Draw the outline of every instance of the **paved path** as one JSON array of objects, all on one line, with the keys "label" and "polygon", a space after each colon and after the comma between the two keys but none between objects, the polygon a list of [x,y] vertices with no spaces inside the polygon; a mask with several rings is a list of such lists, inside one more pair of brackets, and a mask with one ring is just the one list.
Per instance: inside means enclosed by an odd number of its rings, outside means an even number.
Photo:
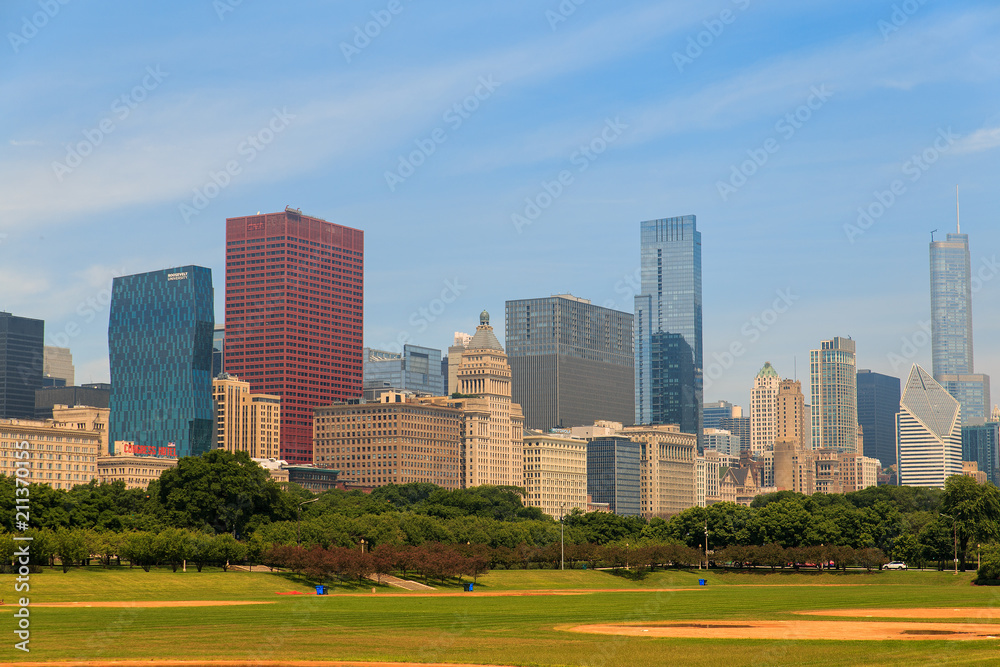
[{"label": "paved path", "polygon": [[[414,581],[406,580],[390,575],[382,575],[381,579],[382,583],[407,590],[414,591],[430,591],[435,590],[434,588]],[[371,575],[367,577],[372,580],[377,581],[378,579],[377,575]]]}]

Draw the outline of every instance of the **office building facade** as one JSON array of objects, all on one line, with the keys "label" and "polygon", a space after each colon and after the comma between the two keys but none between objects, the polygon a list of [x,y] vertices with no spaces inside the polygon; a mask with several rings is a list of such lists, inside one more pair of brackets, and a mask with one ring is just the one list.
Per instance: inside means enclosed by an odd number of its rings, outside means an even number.
[{"label": "office building facade", "polygon": [[858,445],[856,347],[854,341],[848,338],[835,337],[830,340],[822,341],[820,349],[810,351],[810,373],[812,400],[813,448],[857,452]]},{"label": "office building facade", "polygon": [[587,449],[587,489],[593,501],[597,503],[608,503],[611,512],[625,516],[640,516],[640,444],[625,437],[610,436],[597,438],[588,442]]},{"label": "office building facade", "polygon": [[43,353],[43,371],[44,381],[52,382],[47,386],[73,386],[75,382],[75,370],[71,350],[66,348],[45,345]]},{"label": "office building facade", "polygon": [[245,451],[253,458],[269,459],[278,457],[280,446],[280,421],[281,399],[277,395],[251,394],[249,383],[224,373],[213,379],[213,395],[215,411],[215,448],[232,452]]},{"label": "office building facade", "polygon": [[780,378],[770,362],[766,362],[755,378],[751,391],[750,408],[751,432],[750,451],[757,454],[773,449],[774,441],[776,437],[777,417],[777,397]]},{"label": "office building facade", "polygon": [[506,343],[512,378],[512,400],[521,404],[527,427],[532,429],[565,428],[591,423],[600,419],[630,422],[634,415],[634,364],[632,315],[592,304],[589,300],[567,295],[556,295],[545,298],[506,301]]},{"label": "office building facade", "polygon": [[399,392],[404,391],[439,396],[444,395],[446,379],[442,374],[441,351],[436,349],[405,344],[401,353],[396,353],[368,348],[363,348],[363,391],[365,400],[376,400],[381,393],[391,391]]},{"label": "office building facade", "polygon": [[695,215],[646,221],[640,223],[641,293],[635,297],[634,318],[635,344],[635,424],[678,424],[681,431],[701,437],[702,427],[703,381],[701,234],[697,231]]},{"label": "office building facade", "polygon": [[53,407],[57,405],[72,406],[86,406],[94,408],[110,408],[110,384],[98,383],[81,386],[49,387],[36,390],[35,395],[35,419],[48,419],[53,417]]},{"label": "office building facade", "polygon": [[226,220],[227,264],[224,369],[250,383],[252,392],[276,395],[282,398],[281,457],[291,463],[312,463],[313,408],[362,396],[362,361],[364,232],[304,215],[296,209],[286,208],[283,212],[232,218]]},{"label": "office building facade", "polygon": [[0,419],[19,418],[31,419],[34,414],[35,391],[43,387],[44,349],[44,321],[40,320],[16,316],[6,312],[0,312]]},{"label": "office building facade", "polygon": [[[15,476],[31,484],[45,484],[56,489],[69,489],[79,484],[86,484],[97,477],[97,461],[101,446],[101,434],[95,431],[78,428],[76,424],[63,426],[52,420],[18,419],[0,420],[0,474],[13,478]],[[17,469],[27,469],[27,475],[17,474]],[[28,451],[28,457],[24,459],[24,451]]]},{"label": "office building facade", "polygon": [[949,476],[962,474],[962,437],[960,413],[960,404],[920,366],[914,365],[904,387],[900,403],[900,411],[897,416],[897,450],[899,485],[944,488],[945,481]]},{"label": "office building facade", "polygon": [[524,484],[526,492],[525,506],[537,507],[554,519],[569,513],[575,508],[587,513],[587,441],[559,433],[546,433],[526,429],[524,437]]},{"label": "office building facade", "polygon": [[865,368],[857,371],[857,400],[858,420],[863,430],[863,453],[867,457],[879,460],[883,469],[896,465],[896,415],[899,411],[900,403],[900,379],[895,377],[873,372]]},{"label": "office building facade", "polygon": [[212,359],[212,333],[214,325],[214,302],[211,270],[203,267],[187,266],[115,278],[113,284],[108,334],[111,387],[109,403],[111,412],[110,442],[129,441],[142,448],[175,448],[179,456],[199,455],[210,450],[213,444]]},{"label": "office building facade", "polygon": [[737,417],[742,417],[742,408],[729,402],[721,401],[703,404],[703,428],[721,428],[719,420]]},{"label": "office building facade", "polygon": [[930,286],[931,308],[932,369],[934,378],[962,405],[963,425],[977,425],[987,422],[991,402],[989,376],[974,373],[972,309],[972,283],[969,238],[958,229],[956,234],[949,233],[944,241],[931,241],[930,246]]},{"label": "office building facade", "polygon": [[463,418],[461,411],[453,407],[421,403],[399,392],[386,392],[377,401],[344,403],[316,408],[314,421],[315,467],[340,470],[341,481],[372,487],[383,486],[387,484],[430,483],[449,489],[463,488],[462,436]]},{"label": "office building facade", "polygon": [[457,391],[462,397],[421,397],[416,399],[419,403],[432,404],[458,409],[462,415],[461,463],[463,488],[485,485],[523,486],[523,453],[524,419],[521,406],[511,399],[511,372],[504,349],[495,335],[488,312],[484,311],[480,315],[480,324],[460,356],[461,361],[457,371]]},{"label": "office building facade", "polygon": [[993,420],[982,425],[962,427],[962,458],[964,462],[975,462],[979,472],[985,473],[987,480],[995,485],[1000,486],[1000,423]]}]

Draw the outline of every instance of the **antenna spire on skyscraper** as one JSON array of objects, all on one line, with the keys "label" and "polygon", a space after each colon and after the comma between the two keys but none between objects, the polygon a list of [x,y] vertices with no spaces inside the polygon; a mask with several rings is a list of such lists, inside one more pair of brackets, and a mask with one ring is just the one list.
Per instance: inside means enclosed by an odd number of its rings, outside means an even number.
[{"label": "antenna spire on skyscraper", "polygon": [[960,228],[959,205],[958,185],[956,185],[956,217],[957,233],[959,234],[961,233]]}]

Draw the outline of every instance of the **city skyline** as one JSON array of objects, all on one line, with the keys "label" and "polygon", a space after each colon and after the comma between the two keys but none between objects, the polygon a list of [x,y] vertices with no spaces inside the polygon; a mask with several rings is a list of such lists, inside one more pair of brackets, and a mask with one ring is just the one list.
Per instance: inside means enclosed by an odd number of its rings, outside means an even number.
[{"label": "city skyline", "polygon": [[[696,213],[704,240],[704,366],[722,369],[703,397],[748,406],[749,382],[766,360],[786,376],[804,380],[808,353],[816,341],[843,334],[858,342],[858,367],[901,377],[914,362],[931,368],[926,247],[930,230],[954,228],[953,187],[961,184],[963,225],[971,241],[977,372],[996,375],[1000,359],[1000,321],[985,305],[1000,297],[995,184],[1000,130],[996,33],[1000,10],[984,2],[925,5],[896,25],[892,5],[855,2],[818,5],[722,3],[716,6],[622,2],[611,9],[589,4],[553,21],[544,8],[515,1],[503,7],[406,7],[367,47],[343,50],[379,7],[306,7],[308,15],[245,4],[218,15],[211,5],[157,9],[157,20],[103,2],[88,10],[66,5],[35,36],[10,46],[3,109],[9,122],[0,157],[2,311],[46,321],[46,344],[72,348],[79,384],[109,379],[105,331],[112,277],[195,263],[215,271],[217,320],[223,319],[224,218],[299,207],[307,214],[366,231],[366,284],[365,345],[383,350],[405,341],[442,350],[480,309],[501,313],[504,302],[568,292],[627,313],[638,290],[636,221]],[[294,33],[300,49],[287,53],[244,47]],[[0,17],[14,35],[36,6],[13,4]],[[118,57],[111,63],[103,46],[114,36]],[[718,23],[723,9],[733,11],[731,24]]]}]

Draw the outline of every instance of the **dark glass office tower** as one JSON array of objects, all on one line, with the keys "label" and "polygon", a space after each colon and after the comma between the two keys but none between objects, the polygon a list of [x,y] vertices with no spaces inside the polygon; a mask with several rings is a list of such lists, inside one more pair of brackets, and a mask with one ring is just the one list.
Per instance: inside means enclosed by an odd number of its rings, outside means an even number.
[{"label": "dark glass office tower", "polygon": [[863,369],[857,371],[857,409],[858,421],[863,429],[863,456],[880,460],[882,468],[887,468],[896,464],[896,416],[900,407],[901,385],[898,378]]},{"label": "dark glass office tower", "polygon": [[109,437],[113,448],[116,441],[130,441],[139,446],[166,448],[173,444],[178,456],[199,455],[211,449],[213,440],[212,354],[214,319],[212,275],[210,269],[196,266],[182,267],[114,278],[108,335],[111,382]]},{"label": "dark glass office tower", "polygon": [[968,234],[948,233],[945,241],[930,242],[930,280],[933,376],[962,406],[962,425],[984,424],[989,415],[991,397],[989,376],[974,373],[972,313],[972,290],[971,267]]},{"label": "dark glass office tower", "polygon": [[640,516],[640,464],[641,448],[640,443],[621,437],[604,437],[590,441],[587,445],[587,491],[591,496],[593,502],[609,503],[611,511],[617,514],[627,516]]},{"label": "dark glass office tower", "polygon": [[1000,487],[1000,423],[991,421],[982,425],[962,427],[962,461],[975,461],[978,465],[978,470],[986,473],[988,481]]},{"label": "dark glass office tower", "polygon": [[701,236],[696,227],[696,217],[692,215],[641,222],[641,294],[635,297],[635,423],[640,424],[679,424],[682,432],[697,434],[700,444],[702,437],[702,402],[703,398]]},{"label": "dark glass office tower", "polygon": [[44,349],[44,321],[16,316],[6,312],[0,312],[0,418],[6,419],[17,418],[33,418],[35,407],[35,391],[43,387]]},{"label": "dark glass office tower", "polygon": [[630,424],[634,418],[633,315],[592,304],[589,300],[565,294],[548,297],[506,301],[506,345],[511,371],[512,400],[523,407],[526,428],[543,430],[554,427],[569,427],[593,424],[595,420],[608,420]]},{"label": "dark glass office tower", "polygon": [[225,331],[224,325],[217,324],[214,329],[213,336],[213,348],[212,353],[213,357],[212,366],[212,377],[215,378],[224,372],[225,367],[224,362],[224,353]]}]

